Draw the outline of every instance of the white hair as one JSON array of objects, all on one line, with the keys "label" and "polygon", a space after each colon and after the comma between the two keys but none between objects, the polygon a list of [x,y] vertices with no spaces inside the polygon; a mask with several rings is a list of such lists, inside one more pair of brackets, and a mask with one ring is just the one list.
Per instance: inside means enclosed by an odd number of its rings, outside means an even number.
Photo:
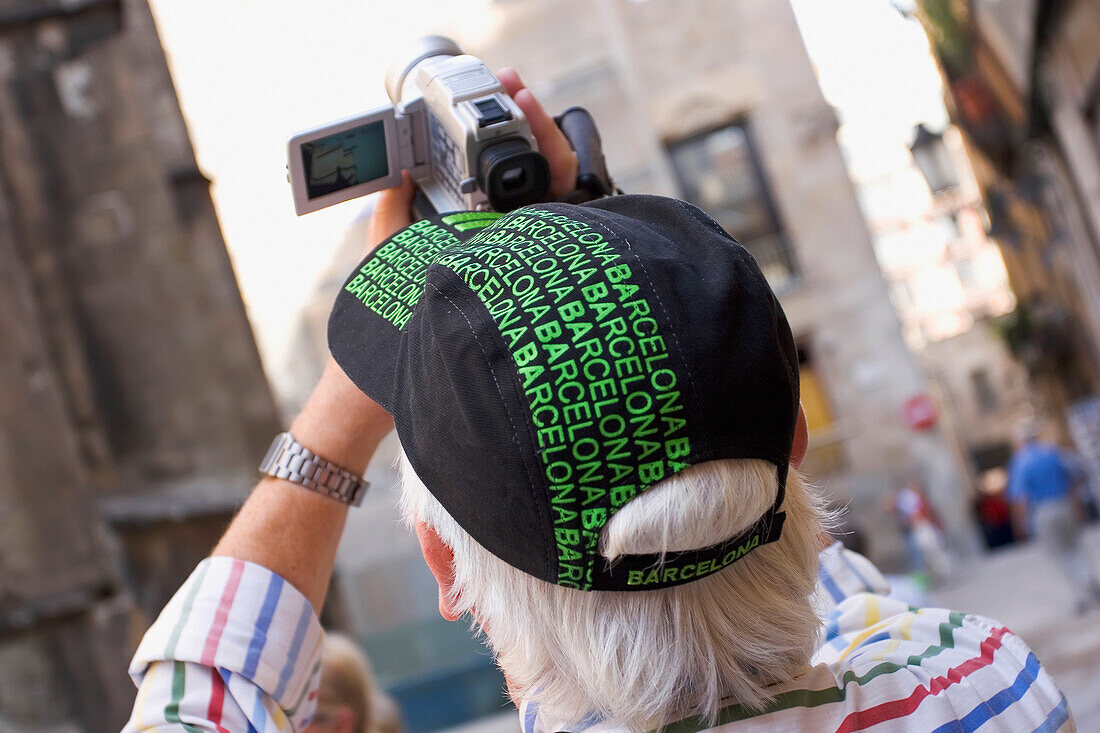
[{"label": "white hair", "polygon": [[[647,591],[578,591],[543,581],[512,567],[480,546],[444,509],[415,474],[402,451],[398,459],[402,477],[402,507],[407,521],[427,523],[453,551],[455,576],[449,599],[457,612],[468,613],[490,644],[516,698],[536,702],[548,719],[568,725],[591,713],[639,732],[695,715],[713,722],[721,706],[736,702],[756,711],[771,700],[767,686],[795,677],[806,668],[821,624],[811,605],[826,514],[822,504],[793,469],[788,476],[784,506],[788,516],[780,540],[757,548],[719,573],[676,587]],[[777,487],[776,466],[760,460],[718,460],[691,467],[651,487],[616,512],[601,533],[600,552],[610,561],[624,554],[650,554],[701,548],[722,542],[750,526],[773,504]]]}]

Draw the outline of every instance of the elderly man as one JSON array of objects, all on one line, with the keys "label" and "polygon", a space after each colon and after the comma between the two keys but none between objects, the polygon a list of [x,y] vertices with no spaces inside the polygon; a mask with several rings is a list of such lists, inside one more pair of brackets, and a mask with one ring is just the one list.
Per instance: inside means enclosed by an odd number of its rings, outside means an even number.
[{"label": "elderly man", "polygon": [[[313,713],[320,631],[313,611],[322,603],[346,509],[363,488],[357,481],[381,438],[395,424],[402,444],[403,506],[439,586],[439,612],[449,620],[467,613],[484,633],[506,677],[525,731],[877,730],[1072,730],[1065,699],[1022,641],[998,623],[964,613],[910,608],[886,598],[883,578],[864,558],[823,543],[827,518],[819,499],[796,471],[807,445],[793,338],[782,311],[751,256],[705,214],[677,200],[625,195],[580,206],[544,203],[508,214],[458,213],[408,225],[409,183],[382,196],[372,224],[372,250],[338,296],[328,328],[333,359],[305,409],[262,466],[267,473],[214,552],[183,587],[146,636],[130,669],[140,686],[130,731],[165,724],[234,731],[300,729]],[[528,117],[554,172],[556,196],[568,192],[576,169],[566,142],[513,73],[501,77]]]}]

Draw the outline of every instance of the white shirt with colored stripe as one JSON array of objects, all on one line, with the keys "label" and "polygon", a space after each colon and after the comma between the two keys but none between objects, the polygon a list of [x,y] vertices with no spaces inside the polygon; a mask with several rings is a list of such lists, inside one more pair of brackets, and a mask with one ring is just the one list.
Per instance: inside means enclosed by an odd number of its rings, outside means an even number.
[{"label": "white shirt with colored stripe", "polygon": [[[666,733],[774,731],[911,731],[923,733],[954,733],[958,731],[1063,733],[1076,730],[1064,696],[1023,641],[1001,625],[983,617],[939,609],[917,609],[886,596],[888,584],[871,562],[834,544],[821,554],[817,602],[826,630],[808,671],[791,682],[773,687],[775,701],[756,715],[733,703],[723,708],[716,728],[688,719],[667,726]],[[262,567],[224,557],[205,560],[167,606],[141,643],[129,671],[140,688],[127,732],[174,723],[184,730],[261,731],[301,730],[314,712],[322,630],[307,600],[286,582]],[[597,721],[567,729],[544,720],[535,704],[524,704],[519,712],[523,733],[549,733],[563,730],[590,733],[617,733],[617,726]]]},{"label": "white shirt with colored stripe", "polygon": [[234,733],[268,733],[302,730],[315,713],[323,631],[309,601],[288,582],[261,566],[224,556],[204,559],[168,604],[140,643],[129,670],[138,687],[133,713],[123,733],[149,730],[216,731]]},{"label": "white shirt with colored stripe", "polygon": [[[997,622],[978,616],[941,609],[917,608],[888,597],[889,583],[869,560],[836,544],[821,553],[816,604],[825,625],[823,639],[811,662],[810,669],[789,683],[770,688],[776,699],[760,713],[749,712],[733,702],[721,709],[716,727],[689,718],[665,727],[663,733],[772,733],[780,731],[959,733],[979,730],[983,733],[1063,733],[1076,730],[1065,698],[1024,642]],[[620,727],[598,721],[567,728],[545,721],[533,703],[521,708],[522,733],[580,732],[589,733],[620,733]]]}]

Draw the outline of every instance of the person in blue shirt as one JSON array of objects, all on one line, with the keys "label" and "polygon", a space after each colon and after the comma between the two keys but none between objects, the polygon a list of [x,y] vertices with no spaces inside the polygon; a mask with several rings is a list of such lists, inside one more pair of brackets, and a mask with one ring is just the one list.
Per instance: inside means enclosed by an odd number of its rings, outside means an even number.
[{"label": "person in blue shirt", "polygon": [[1030,420],[1020,426],[1018,448],[1009,465],[1008,497],[1016,509],[1017,530],[1036,537],[1054,558],[1073,586],[1077,611],[1082,614],[1092,605],[1100,605],[1100,585],[1081,541],[1081,523],[1082,509],[1078,491],[1085,475],[1072,454],[1054,445],[1040,441],[1036,424]]}]

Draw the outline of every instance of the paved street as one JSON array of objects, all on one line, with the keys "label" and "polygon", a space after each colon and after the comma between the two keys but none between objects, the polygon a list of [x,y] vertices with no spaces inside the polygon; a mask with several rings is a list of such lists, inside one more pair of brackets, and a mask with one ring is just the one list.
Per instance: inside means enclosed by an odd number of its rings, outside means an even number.
[{"label": "paved street", "polygon": [[[981,614],[998,620],[1023,637],[1066,694],[1080,731],[1100,731],[1100,612],[1095,611],[1080,617],[1075,615],[1070,587],[1053,562],[1033,545],[1002,550],[964,565],[949,584],[932,594],[936,605]],[[1093,527],[1087,534],[1086,540],[1095,567],[1100,569],[1100,527]]]}]

